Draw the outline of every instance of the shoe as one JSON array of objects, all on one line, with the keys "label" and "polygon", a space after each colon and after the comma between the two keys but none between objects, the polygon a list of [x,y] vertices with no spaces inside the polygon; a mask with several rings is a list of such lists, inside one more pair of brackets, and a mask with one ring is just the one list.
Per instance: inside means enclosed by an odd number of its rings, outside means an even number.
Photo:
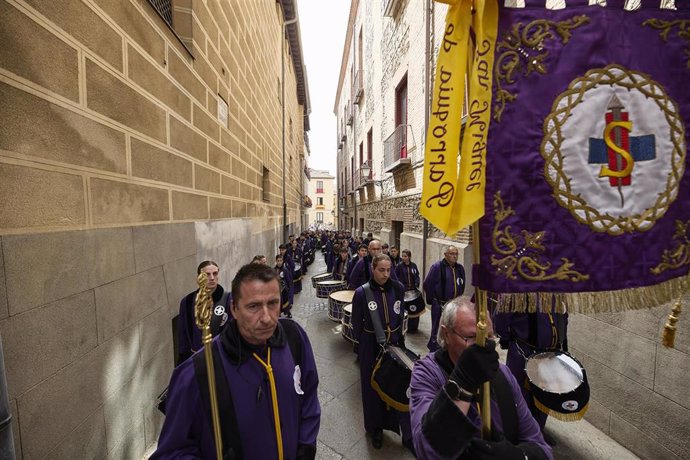
[{"label": "shoe", "polygon": [[372,444],[374,448],[378,450],[382,448],[382,430],[377,430],[372,433]]}]

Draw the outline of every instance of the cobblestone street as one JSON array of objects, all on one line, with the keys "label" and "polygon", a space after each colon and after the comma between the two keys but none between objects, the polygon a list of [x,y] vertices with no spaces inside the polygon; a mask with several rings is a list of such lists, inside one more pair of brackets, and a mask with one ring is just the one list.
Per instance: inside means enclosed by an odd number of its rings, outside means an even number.
[{"label": "cobblestone street", "polygon": [[[375,450],[365,433],[362,416],[359,370],[351,344],[342,338],[339,324],[328,318],[328,301],[317,297],[310,278],[326,271],[322,254],[317,252],[315,261],[309,268],[309,272],[304,278],[302,292],[296,295],[292,312],[294,317],[308,332],[315,354],[320,379],[319,390],[322,414],[316,458],[357,460],[366,459],[413,459],[412,454],[402,446],[400,437],[385,430],[382,450]],[[579,460],[608,459],[625,460],[638,458],[586,421],[566,423],[549,418],[546,431],[557,441],[554,451],[554,458]],[[427,352],[426,345],[430,328],[430,313],[422,315],[418,332],[407,335],[406,346],[422,356]]]}]

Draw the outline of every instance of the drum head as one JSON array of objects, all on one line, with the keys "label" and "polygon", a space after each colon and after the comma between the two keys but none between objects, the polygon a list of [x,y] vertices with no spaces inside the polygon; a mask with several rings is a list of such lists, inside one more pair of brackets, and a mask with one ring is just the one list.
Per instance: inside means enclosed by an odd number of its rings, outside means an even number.
[{"label": "drum head", "polygon": [[341,302],[345,304],[352,303],[355,291],[353,290],[344,290],[340,291],[337,291],[330,294],[330,297],[337,302]]},{"label": "drum head", "polygon": [[351,315],[352,311],[352,304],[349,304],[343,307],[343,311]]},{"label": "drum head", "polygon": [[419,291],[415,290],[409,290],[404,292],[404,301],[406,302],[410,302],[416,300],[419,296],[420,295]]},{"label": "drum head", "polygon": [[339,285],[343,284],[343,282],[339,280],[326,280],[328,281],[323,281],[317,282],[317,285],[324,286],[330,286]]},{"label": "drum head", "polygon": [[546,352],[533,355],[527,360],[525,371],[532,384],[545,391],[559,394],[571,392],[578,388],[584,382],[584,376],[581,365],[577,361],[567,354],[556,352]]}]

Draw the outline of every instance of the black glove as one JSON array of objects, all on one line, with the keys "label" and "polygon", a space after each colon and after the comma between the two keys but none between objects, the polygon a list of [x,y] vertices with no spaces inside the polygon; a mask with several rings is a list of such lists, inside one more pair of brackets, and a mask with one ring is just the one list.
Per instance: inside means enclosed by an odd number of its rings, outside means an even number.
[{"label": "black glove", "polygon": [[477,438],[473,438],[470,443],[463,453],[465,457],[477,460],[525,460],[526,456],[524,452],[519,447],[514,445],[505,439],[498,441],[485,441]]},{"label": "black glove", "polygon": [[474,344],[465,349],[460,356],[450,377],[453,380],[462,388],[472,393],[476,392],[481,384],[487,381],[492,380],[498,371],[499,367],[499,356],[495,349],[495,342],[491,340],[487,340],[484,347]]}]

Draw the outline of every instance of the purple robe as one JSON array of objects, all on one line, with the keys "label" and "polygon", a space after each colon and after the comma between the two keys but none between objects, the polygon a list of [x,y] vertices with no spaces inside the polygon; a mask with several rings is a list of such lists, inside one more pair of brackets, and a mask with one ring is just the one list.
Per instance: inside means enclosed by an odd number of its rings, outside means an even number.
[{"label": "purple robe", "polygon": [[350,263],[350,257],[344,260],[339,256],[334,262],[332,271],[333,279],[338,280],[342,280],[347,279],[347,269]]},{"label": "purple robe", "polygon": [[[182,362],[202,347],[201,330],[196,326],[194,309],[198,290],[190,293],[182,299],[180,303],[178,323],[178,363]],[[220,329],[213,331],[214,336],[221,332],[225,326],[232,317],[232,295],[228,294],[227,300],[223,314],[227,316],[219,321],[220,325]],[[213,303],[217,306],[221,300],[224,293],[224,288],[219,284],[214,291],[212,295]]]},{"label": "purple robe", "polygon": [[420,274],[418,269],[415,263],[411,262],[407,265],[403,262],[395,266],[395,271],[396,277],[403,285],[406,291],[409,290],[413,290],[418,288],[420,283]]},{"label": "purple robe", "polygon": [[[409,414],[399,412],[387,406],[373,389],[370,382],[373,369],[381,347],[377,342],[363,287],[359,286],[354,293],[352,308],[352,325],[354,338],[359,342],[358,349],[358,355],[360,368],[362,403],[365,430],[370,433],[380,429],[390,430],[398,433],[402,430],[402,437],[406,440],[411,437],[409,426]],[[403,289],[399,282],[389,279],[384,286],[379,285],[374,281],[369,281],[373,291],[374,299],[378,305],[377,312],[388,338],[388,343],[395,344],[403,344],[402,326],[404,310],[403,305]]]},{"label": "purple robe", "polygon": [[[506,364],[521,386],[523,395],[528,407],[542,429],[546,423],[547,415],[535,407],[530,388],[526,385],[525,360],[523,355],[528,357],[536,351],[557,350],[567,350],[567,327],[568,315],[552,313],[498,313],[493,317],[494,330],[501,339],[501,347],[508,349]],[[533,330],[530,335],[530,324]]]},{"label": "purple robe", "polygon": [[463,265],[456,263],[453,268],[448,264],[446,260],[442,259],[432,265],[424,281],[423,285],[427,303],[431,305],[432,325],[429,342],[427,346],[431,352],[438,349],[437,336],[442,309],[441,306],[450,300],[463,294],[465,285],[465,275]]},{"label": "purple robe", "polygon": [[281,311],[288,313],[290,312],[294,302],[293,270],[283,263],[282,267],[274,267],[278,273],[282,281],[281,286],[284,289],[281,289]]},{"label": "purple robe", "polygon": [[[432,353],[417,361],[413,369],[411,384],[410,412],[413,437],[417,456],[419,460],[450,458],[456,459],[461,456],[472,437],[480,437],[481,419],[474,402],[465,416],[446,394],[443,388],[447,380],[446,374]],[[501,364],[500,369],[509,385],[516,405],[518,420],[518,439],[520,443],[530,443],[529,448],[538,454],[544,454],[543,458],[553,459],[551,448],[546,443],[537,424],[526,405],[517,382],[506,366]],[[492,397],[491,404],[491,414],[492,430],[504,431],[498,403]],[[446,452],[446,455],[439,454],[439,450]]]},{"label": "purple robe", "polygon": [[[220,341],[219,345],[223,370],[231,392],[245,460],[264,460],[278,457],[271,392],[265,368],[250,354],[255,351],[266,363],[267,357],[266,348],[259,350],[240,338],[235,321],[214,341]],[[271,351],[270,364],[275,375],[284,456],[286,460],[297,459],[299,446],[311,446],[315,449],[320,422],[320,407],[317,395],[318,377],[311,344],[303,329],[297,325],[302,342],[301,375],[299,381],[303,396],[297,393],[298,387],[295,381],[297,373],[296,364],[280,324],[268,343]],[[191,358],[174,370],[168,391],[167,414],[159,439],[157,450],[150,459],[211,459],[216,458],[213,430],[205,407],[202,402],[193,362]]]},{"label": "purple robe", "polygon": [[[348,278],[348,289],[355,289],[369,281],[373,270],[372,265],[372,259],[371,255],[367,255],[363,259],[356,262]],[[391,278],[397,281],[397,278],[393,269],[391,266]]]}]

